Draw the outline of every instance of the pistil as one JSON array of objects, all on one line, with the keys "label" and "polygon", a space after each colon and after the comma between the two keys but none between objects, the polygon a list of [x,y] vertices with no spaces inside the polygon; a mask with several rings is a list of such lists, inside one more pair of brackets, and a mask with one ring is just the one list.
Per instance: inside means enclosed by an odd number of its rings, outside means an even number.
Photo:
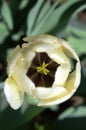
[{"label": "pistil", "polygon": [[36,67],[38,73],[46,75],[50,72],[46,67],[48,66],[48,63],[47,65],[44,61],[41,66]]}]

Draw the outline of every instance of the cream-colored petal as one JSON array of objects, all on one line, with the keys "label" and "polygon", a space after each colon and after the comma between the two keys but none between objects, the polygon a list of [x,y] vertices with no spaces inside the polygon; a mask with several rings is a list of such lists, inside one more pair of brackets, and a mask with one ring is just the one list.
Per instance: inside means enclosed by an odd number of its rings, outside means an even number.
[{"label": "cream-colored petal", "polygon": [[80,62],[77,62],[76,67],[76,76],[75,87],[77,88],[79,86],[81,78],[81,67]]},{"label": "cream-colored petal", "polygon": [[62,63],[68,63],[69,65],[69,59],[68,58],[60,47],[58,48],[56,50],[56,48],[52,50],[47,49],[49,50],[47,52],[50,58],[57,63],[62,64],[60,63],[64,64]]},{"label": "cream-colored petal", "polygon": [[77,63],[76,68],[76,70],[70,74],[67,81],[65,85],[65,88],[72,94],[75,92],[80,83],[80,77],[81,79],[80,70],[80,65],[81,64]]},{"label": "cream-colored petal", "polygon": [[23,101],[23,97],[24,93],[23,92],[18,85],[13,79],[9,78],[8,78],[5,83],[4,89],[5,95],[7,99],[7,100],[12,108],[14,109],[18,109],[21,105]]},{"label": "cream-colored petal", "polygon": [[21,60],[20,58],[17,64],[21,64],[20,65],[24,71],[24,73],[27,73],[27,71],[29,68],[35,55],[35,52],[34,52],[30,50],[28,52],[28,48],[26,47],[25,47],[21,49]]},{"label": "cream-colored petal", "polygon": [[65,92],[53,98],[43,99],[39,100],[38,106],[42,106],[51,105],[59,104],[67,100],[71,97],[71,94],[67,92]]},{"label": "cream-colored petal", "polygon": [[63,49],[64,53],[70,57],[74,59],[76,59],[77,62],[76,65],[75,71],[70,74],[67,81],[66,86],[67,89],[73,93],[75,92],[80,83],[81,75],[81,70],[80,61],[78,56],[75,51],[74,51],[72,47],[69,46],[66,42],[67,41],[61,40],[61,42]]},{"label": "cream-colored petal", "polygon": [[78,61],[79,61],[79,57],[78,56],[74,50],[71,45],[68,45],[70,44],[65,41],[61,39],[59,40],[62,46],[63,50],[63,51],[67,56],[75,59]]},{"label": "cream-colored petal", "polygon": [[54,84],[57,84],[55,85],[52,86],[56,86],[58,84],[59,85],[64,85],[65,82],[71,69],[70,63],[68,57],[63,53],[61,48],[57,49],[56,49],[48,51],[47,52],[50,58],[57,63],[61,65],[57,68],[55,75],[55,79]]},{"label": "cream-colored petal", "polygon": [[12,77],[14,79],[24,92],[26,92],[30,94],[32,94],[32,91],[35,87],[34,83],[31,81],[29,77],[27,77],[27,76],[24,72],[22,68],[20,70],[20,66],[17,64],[13,74]]},{"label": "cream-colored petal", "polygon": [[21,47],[17,46],[14,51],[12,55],[10,55],[12,56],[8,58],[8,62],[7,71],[8,75],[11,76],[14,70],[14,68],[18,59],[19,59],[20,55],[20,48]]},{"label": "cream-colored petal", "polygon": [[33,93],[34,97],[41,99],[47,99],[55,97],[59,97],[58,96],[63,94],[66,93],[67,94],[68,93],[66,89],[64,87],[58,86],[54,88],[48,88],[38,87],[33,90]]},{"label": "cream-colored petal", "polygon": [[61,64],[57,69],[55,75],[55,80],[53,84],[53,87],[57,85],[64,85],[68,77],[70,70],[70,64],[68,64],[64,63],[66,64]]},{"label": "cream-colored petal", "polygon": [[52,50],[57,48],[61,48],[59,47],[62,45],[58,46],[55,44],[54,43],[52,44],[39,41],[34,41],[30,43],[29,42],[28,46],[24,47],[24,49],[27,48],[25,49],[29,51],[30,50],[36,52],[46,52],[46,54],[48,50]]},{"label": "cream-colored petal", "polygon": [[62,46],[59,44],[59,40],[55,37],[48,34],[40,34],[42,35],[32,36],[31,36],[23,38],[24,41],[29,42],[34,42],[35,41],[44,43],[48,44],[46,43],[50,44],[54,44],[52,45],[56,44],[57,48],[58,47]]}]

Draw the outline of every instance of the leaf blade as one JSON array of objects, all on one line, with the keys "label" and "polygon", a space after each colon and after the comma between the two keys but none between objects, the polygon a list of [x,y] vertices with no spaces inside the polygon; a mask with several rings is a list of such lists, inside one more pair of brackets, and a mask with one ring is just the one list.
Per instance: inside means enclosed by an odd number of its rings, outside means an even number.
[{"label": "leaf blade", "polygon": [[3,0],[1,10],[2,16],[7,25],[10,30],[14,29],[13,28],[13,20],[11,10],[9,6],[5,0]]}]

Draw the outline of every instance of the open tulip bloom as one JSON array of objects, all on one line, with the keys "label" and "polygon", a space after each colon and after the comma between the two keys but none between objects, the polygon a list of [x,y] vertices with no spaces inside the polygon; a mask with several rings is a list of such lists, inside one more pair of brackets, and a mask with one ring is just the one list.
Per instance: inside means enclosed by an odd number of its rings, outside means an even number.
[{"label": "open tulip bloom", "polygon": [[[71,97],[74,93],[78,87],[80,82],[80,62],[78,57],[73,48],[69,46],[69,44],[65,41],[56,37],[47,34],[43,34],[43,35],[34,36],[26,37],[23,39],[25,42],[22,46],[23,47],[17,46],[15,49],[11,57],[9,57],[7,71],[8,77],[5,82],[4,90],[7,100],[12,108],[14,109],[18,109],[22,104],[24,96],[24,92],[30,95],[34,98],[38,99],[38,104],[36,104],[40,106],[49,105],[59,104],[65,101]],[[71,60],[75,61],[74,67],[72,69],[71,64]]]}]

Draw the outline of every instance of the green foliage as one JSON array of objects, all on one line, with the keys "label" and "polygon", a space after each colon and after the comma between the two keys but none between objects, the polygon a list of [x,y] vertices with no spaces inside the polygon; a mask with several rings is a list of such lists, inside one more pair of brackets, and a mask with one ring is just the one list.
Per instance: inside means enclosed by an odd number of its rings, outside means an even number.
[{"label": "green foliage", "polygon": [[59,120],[62,120],[66,118],[72,118],[76,117],[74,118],[82,117],[86,117],[86,106],[79,106],[78,108],[70,107],[69,108],[64,111],[66,112],[61,113],[59,117],[58,116]]},{"label": "green foliage", "polygon": [[[55,7],[58,6],[59,2],[59,0],[58,0],[51,6],[49,1],[46,1],[46,2],[43,6],[41,2],[43,1],[38,1],[38,2],[34,8],[33,8],[29,14],[27,24],[28,28],[29,27],[27,31],[27,35],[32,35],[37,34],[44,33],[48,32],[55,27],[58,23],[60,18],[65,11],[72,5],[78,1],[70,1],[57,8]],[[40,8],[41,5],[42,11]],[[34,29],[32,28],[34,25]],[[47,6],[48,8],[45,7]],[[40,16],[39,14],[40,11]]]},{"label": "green foliage", "polygon": [[[9,32],[4,22],[0,22],[0,44],[2,44],[5,39],[9,34]],[[4,34],[4,35],[3,36],[3,34]]]},{"label": "green foliage", "polygon": [[18,126],[23,124],[28,121],[29,121],[34,117],[38,115],[39,113],[43,111],[43,108],[38,107],[34,106],[29,106],[25,112],[23,113],[19,110],[15,111],[10,108],[5,109],[4,111],[0,113],[0,129],[7,130],[11,130],[18,127]]},{"label": "green foliage", "polygon": [[84,9],[86,9],[86,5],[81,6],[76,12],[75,11],[71,18],[68,24],[67,29],[67,38],[69,42],[70,40],[70,42],[76,51],[78,55],[81,55],[82,53],[86,53],[86,26],[85,22],[82,22],[78,20],[78,16],[77,16],[79,12],[83,10]]},{"label": "green foliage", "polygon": [[[69,101],[68,101],[65,106],[64,103],[62,107],[56,106],[43,108],[35,106],[35,101],[32,100],[30,96],[28,96],[25,100],[24,104],[22,106],[20,110],[15,111],[8,107],[8,104],[5,97],[3,89],[6,76],[6,71],[7,61],[8,55],[9,57],[12,52],[13,48],[18,44],[20,44],[21,46],[22,41],[22,37],[26,36],[39,34],[43,33],[47,33],[55,35],[65,39],[71,44],[79,56],[81,61],[82,69],[82,77],[80,86],[76,94],[81,96],[86,100],[86,66],[86,4],[84,0],[68,0],[65,2],[62,0],[56,0],[52,3],[51,0],[22,0],[18,1],[14,0],[1,0],[0,3],[0,65],[3,65],[0,69],[0,129],[3,130],[26,130],[30,129],[33,130],[33,129],[38,130],[49,130],[54,129],[65,130],[69,129],[72,130],[74,129],[79,130],[83,129],[84,130],[86,129],[86,103],[84,103],[84,106],[77,106],[76,110],[75,108],[72,104],[72,103],[68,106]],[[85,17],[85,21],[83,21],[82,17],[78,17],[80,12],[82,12],[82,16]]]},{"label": "green foliage", "polygon": [[26,1],[22,0],[21,1],[19,6],[19,10],[20,8],[21,10],[26,7],[27,3],[28,5],[29,0],[24,0]]},{"label": "green foliage", "polygon": [[64,112],[59,116],[58,126],[56,122],[54,129],[64,130],[68,129],[72,130],[73,129],[80,130],[82,127],[83,129],[84,130],[86,129],[85,120],[86,122],[86,106],[79,106],[78,108],[70,107]]},{"label": "green foliage", "polygon": [[1,11],[2,17],[4,21],[5,22],[6,22],[8,28],[11,30],[13,29],[13,21],[12,14],[10,8],[5,0],[2,1]]}]

